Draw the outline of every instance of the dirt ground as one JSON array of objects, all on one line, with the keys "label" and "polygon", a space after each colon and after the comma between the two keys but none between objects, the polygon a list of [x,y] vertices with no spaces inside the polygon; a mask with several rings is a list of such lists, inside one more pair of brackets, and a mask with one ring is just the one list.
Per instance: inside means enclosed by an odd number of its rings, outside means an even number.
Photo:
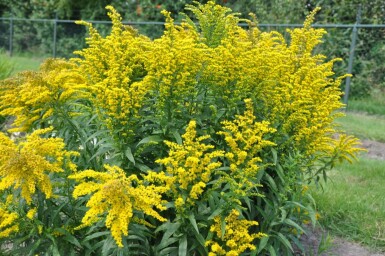
[{"label": "dirt ground", "polygon": [[385,160],[385,143],[369,140],[362,140],[362,146],[366,149],[368,150],[367,155],[367,157],[374,159]]},{"label": "dirt ground", "polygon": [[[322,237],[326,238],[327,233],[319,228],[313,229],[309,228],[306,235],[301,236],[301,240],[305,247],[306,252],[305,256],[367,256],[385,256],[385,253],[375,252],[370,251],[369,249],[363,246],[358,243],[347,241],[343,239],[334,237],[330,238],[329,245],[326,241],[326,250],[322,251],[318,248],[321,248],[320,244]],[[298,255],[303,255],[299,253]]]},{"label": "dirt ground", "polygon": [[[380,253],[372,252],[368,249],[361,245],[357,243],[350,242],[340,238],[332,238],[332,240],[328,250],[318,255],[318,250],[322,236],[326,234],[325,232],[319,229],[309,229],[308,233],[307,235],[303,235],[301,239],[304,244],[307,251],[312,252],[308,255],[321,256],[385,256],[385,253]],[[365,156],[372,159],[385,160],[385,143],[375,141],[367,140],[362,140],[362,146],[369,151],[364,154]]]}]

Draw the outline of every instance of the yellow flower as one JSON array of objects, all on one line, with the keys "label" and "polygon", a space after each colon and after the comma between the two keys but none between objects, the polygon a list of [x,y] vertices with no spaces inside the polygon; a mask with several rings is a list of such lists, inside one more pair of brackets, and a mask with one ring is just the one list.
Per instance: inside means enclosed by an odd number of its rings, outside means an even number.
[{"label": "yellow flower", "polygon": [[[108,14],[112,22],[112,29],[111,34],[104,38],[99,33],[91,24],[83,21],[77,23],[87,26],[89,31],[89,38],[87,38],[88,48],[74,52],[81,57],[71,60],[78,65],[78,72],[85,80],[87,91],[94,97],[89,97],[95,107],[95,111],[103,122],[111,129],[116,131],[118,127],[124,126],[130,127],[133,118],[138,116],[138,112],[141,107],[145,95],[151,87],[151,84],[143,79],[146,73],[144,69],[145,54],[150,43],[149,38],[139,35],[133,28],[123,25],[121,21],[121,17],[112,6],[107,6]],[[123,133],[131,136],[131,130],[125,130]]]},{"label": "yellow flower", "polygon": [[263,148],[270,146],[275,146],[275,143],[264,139],[263,136],[276,132],[274,128],[269,128],[269,122],[255,122],[256,118],[253,111],[253,102],[249,99],[245,99],[246,109],[242,116],[237,114],[234,121],[222,121],[223,130],[216,133],[223,136],[229,148],[225,155],[229,162],[230,173],[221,173],[225,176],[218,182],[229,182],[232,188],[232,191],[237,192],[238,190],[240,196],[244,196],[253,190],[258,185],[252,181],[254,180],[259,169],[257,163],[262,161],[259,155]]},{"label": "yellow flower", "polygon": [[35,131],[17,144],[15,144],[12,140],[2,133],[0,133],[0,191],[13,187],[15,189],[21,189],[21,195],[29,205],[31,203],[33,194],[35,194],[37,187],[49,199],[52,195],[52,185],[50,179],[49,174],[63,172],[66,167],[75,171],[75,165],[69,161],[64,161],[77,153],[64,150],[65,146],[63,140],[59,138],[42,138],[39,136],[52,130],[52,128],[48,128]]},{"label": "yellow flower", "polygon": [[[12,132],[23,131],[29,131],[35,121],[43,121],[57,113],[57,109],[62,105],[79,99],[83,97],[89,97],[84,94],[84,80],[76,71],[76,65],[72,64],[67,61],[60,59],[47,59],[41,66],[39,71],[35,72],[30,71],[21,73],[14,78],[3,81],[0,91],[0,115],[17,117],[13,124]],[[71,111],[68,115],[74,114]],[[66,111],[70,109],[67,106]]]},{"label": "yellow flower", "polygon": [[182,145],[168,141],[164,142],[169,146],[170,149],[168,157],[155,161],[166,167],[166,173],[173,178],[173,184],[170,184],[173,194],[176,198],[179,197],[179,192],[184,191],[189,197],[189,201],[192,202],[198,199],[203,192],[206,185],[211,179],[212,174],[216,169],[222,165],[216,158],[223,156],[223,151],[210,151],[215,147],[201,142],[209,138],[209,136],[205,136],[197,137],[196,130],[196,121],[190,121],[185,133],[182,137],[184,140]]},{"label": "yellow flower", "polygon": [[15,233],[19,231],[19,220],[18,222],[19,217],[17,213],[13,212],[11,212],[7,209],[12,202],[13,197],[12,196],[8,196],[6,202],[4,203],[0,203],[0,238],[7,237],[9,236],[13,233]]},{"label": "yellow flower", "polygon": [[32,220],[34,218],[37,211],[37,208],[33,208],[29,210],[26,215],[27,217],[28,218]]},{"label": "yellow flower", "polygon": [[[118,246],[123,248],[122,239],[123,235],[128,236],[128,225],[134,217],[134,212],[138,211],[162,221],[167,221],[155,209],[160,211],[166,209],[162,200],[162,194],[168,190],[167,187],[163,187],[152,185],[147,185],[135,175],[126,176],[123,170],[116,166],[105,165],[106,172],[99,172],[91,170],[87,170],[68,176],[81,183],[75,187],[73,194],[75,198],[86,195],[91,194],[90,198],[86,205],[89,208],[82,220],[82,225],[78,229],[91,225],[98,221],[106,214],[105,225],[110,231]],[[153,179],[153,174],[149,180]]]},{"label": "yellow flower", "polygon": [[262,233],[258,233],[250,234],[249,229],[250,227],[258,225],[258,222],[244,219],[240,219],[240,214],[237,210],[233,209],[228,216],[226,216],[224,220],[226,224],[224,232],[222,230],[222,220],[221,216],[216,216],[214,219],[214,224],[210,228],[210,232],[213,232],[216,238],[217,242],[210,240],[205,244],[208,248],[210,245],[210,252],[218,253],[218,255],[239,255],[248,249],[255,250],[254,240],[266,236],[266,235]]}]

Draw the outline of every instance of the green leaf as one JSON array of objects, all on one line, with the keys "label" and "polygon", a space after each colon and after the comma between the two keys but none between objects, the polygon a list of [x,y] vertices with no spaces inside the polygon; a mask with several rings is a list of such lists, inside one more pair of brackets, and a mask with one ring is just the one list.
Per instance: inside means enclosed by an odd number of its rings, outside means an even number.
[{"label": "green leaf", "polygon": [[112,237],[108,237],[104,242],[102,249],[102,254],[103,256],[107,256],[110,255],[110,250],[115,247],[116,247],[115,241],[114,241]]},{"label": "green leaf", "polygon": [[273,162],[276,166],[277,165],[277,161],[278,163],[277,158],[278,160],[277,155],[277,151],[273,148],[271,148],[271,150],[273,157]]},{"label": "green leaf", "polygon": [[269,238],[270,237],[263,237],[262,239],[261,237],[259,244],[257,253],[259,254],[266,246],[268,242]]},{"label": "green leaf", "polygon": [[97,152],[88,160],[90,161],[97,157],[106,153],[112,149],[112,148],[107,146],[103,146],[99,148],[98,148]]},{"label": "green leaf", "polygon": [[[172,237],[177,230],[178,230],[181,225],[180,223],[172,223],[168,222],[163,224],[155,230],[156,233],[162,230],[166,230],[163,235],[162,239],[159,245],[158,244],[159,249],[162,249],[168,246],[172,240],[171,235]],[[176,239],[176,241],[178,240],[180,239]]]},{"label": "green leaf", "polygon": [[148,173],[149,170],[151,170],[151,168],[144,164],[143,164],[136,162],[135,167],[137,167],[141,172]]},{"label": "green leaf", "polygon": [[292,220],[290,219],[285,219],[283,222],[283,223],[293,227],[297,229],[306,234],[305,230],[300,226]]},{"label": "green leaf", "polygon": [[275,170],[276,170],[277,174],[280,179],[283,185],[284,183],[285,185],[285,177],[283,169],[281,165],[279,164],[277,164],[277,166]]},{"label": "green leaf", "polygon": [[215,210],[208,218],[208,220],[210,220],[217,216],[224,211],[223,210],[222,208],[219,208]]},{"label": "green leaf", "polygon": [[170,238],[166,240],[162,240],[160,244],[157,247],[158,250],[161,250],[169,248],[171,244],[175,243],[179,241],[179,238],[173,237],[175,238]]},{"label": "green leaf", "polygon": [[278,238],[286,247],[287,248],[291,250],[292,252],[294,251],[291,244],[285,236],[281,233],[277,233],[279,232],[276,233]]},{"label": "green leaf", "polygon": [[190,222],[194,228],[194,234],[197,240],[204,249],[205,247],[205,241],[204,237],[200,234],[199,229],[196,222],[195,216],[192,212],[192,214],[190,214],[188,218],[189,218]]},{"label": "green leaf", "polygon": [[76,246],[80,248],[82,248],[81,244],[79,242],[71,233],[66,230],[62,228],[55,228],[54,230],[59,232],[65,235],[64,237],[64,241],[65,240]]},{"label": "green leaf", "polygon": [[181,145],[183,144],[181,135],[180,135],[178,131],[173,131],[173,133],[172,133],[174,137],[176,140],[177,144]]},{"label": "green leaf", "polygon": [[131,162],[135,165],[135,160],[130,147],[127,147],[126,152],[125,150],[125,155],[129,160]]},{"label": "green leaf", "polygon": [[178,247],[168,247],[160,251],[159,255],[161,256],[165,256],[176,255],[172,253],[176,253],[176,252],[178,249]]},{"label": "green leaf", "polygon": [[197,233],[199,233],[199,231],[196,221],[194,213],[191,213],[188,217],[190,221],[190,222],[194,228]]},{"label": "green leaf", "polygon": [[51,216],[50,221],[52,225],[53,223],[53,222],[60,213],[62,209],[63,208],[69,204],[69,200],[68,202],[65,202],[61,205],[60,206],[56,211],[55,210]]},{"label": "green leaf", "polygon": [[187,254],[187,236],[185,235],[179,240],[179,244],[178,255],[181,256],[186,256]]},{"label": "green leaf", "polygon": [[83,242],[85,242],[96,238],[110,234],[110,232],[108,231],[101,231],[103,232],[98,232],[85,237],[82,241]]},{"label": "green leaf", "polygon": [[56,239],[50,234],[46,233],[45,235],[52,241],[51,250],[52,256],[60,256],[60,255],[56,241]]},{"label": "green leaf", "polygon": [[224,238],[226,229],[226,222],[224,217],[222,217],[221,220],[221,238]]},{"label": "green leaf", "polygon": [[97,131],[89,136],[86,140],[85,143],[86,143],[94,139],[95,138],[102,136],[100,135],[105,135],[106,133],[106,131],[104,130],[101,130]]},{"label": "green leaf", "polygon": [[269,248],[269,256],[277,256],[276,252],[273,246],[270,245]]},{"label": "green leaf", "polygon": [[265,178],[266,176],[269,186],[275,191],[279,190],[278,189],[276,184],[273,178],[267,173],[266,172]]},{"label": "green leaf", "polygon": [[150,136],[149,136],[145,138],[144,138],[139,142],[138,143],[136,146],[137,147],[142,144],[145,144],[151,142],[157,142],[155,143],[163,141],[163,137],[162,139],[159,135],[152,135]]},{"label": "green leaf", "polygon": [[304,253],[305,253],[305,250],[301,242],[298,238],[295,237],[291,237],[291,239],[298,248]]}]

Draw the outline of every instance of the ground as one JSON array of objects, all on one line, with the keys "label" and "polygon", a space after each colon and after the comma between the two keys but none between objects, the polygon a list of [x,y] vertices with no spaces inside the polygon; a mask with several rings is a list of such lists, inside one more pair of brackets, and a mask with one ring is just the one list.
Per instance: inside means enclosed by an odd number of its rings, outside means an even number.
[{"label": "ground", "polygon": [[362,146],[368,150],[367,155],[367,157],[375,159],[385,160],[385,143],[369,140],[362,140]]}]

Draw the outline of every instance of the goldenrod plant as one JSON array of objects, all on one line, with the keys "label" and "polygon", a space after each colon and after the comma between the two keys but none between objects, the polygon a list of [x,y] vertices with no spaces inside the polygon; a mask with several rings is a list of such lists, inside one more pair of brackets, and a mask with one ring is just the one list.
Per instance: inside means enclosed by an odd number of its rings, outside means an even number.
[{"label": "goldenrod plant", "polygon": [[[37,72],[25,72],[0,82],[0,115],[13,116],[15,120],[9,132],[24,132],[25,136],[8,138],[4,133],[0,137],[0,236],[3,254],[20,255],[284,255],[294,254],[293,244],[302,249],[299,238],[307,223],[315,225],[318,215],[315,202],[307,191],[308,185],[327,177],[326,172],[339,161],[352,160],[359,150],[357,139],[346,135],[332,122],[341,112],[339,84],[344,77],[334,77],[333,65],[336,60],[326,61],[326,56],[312,53],[326,31],[311,27],[316,10],[307,17],[303,27],[289,30],[291,37],[288,42],[279,32],[263,32],[255,26],[255,21],[242,20],[229,9],[210,1],[204,5],[196,2],[186,7],[185,20],[179,25],[175,24],[169,12],[162,11],[166,21],[164,35],[153,40],[122,24],[120,16],[111,5],[106,7],[112,22],[111,33],[104,38],[89,22],[79,22],[89,29],[88,47],[75,53],[80,57],[72,59],[48,59]],[[240,21],[250,23],[248,29],[237,26]]]}]

